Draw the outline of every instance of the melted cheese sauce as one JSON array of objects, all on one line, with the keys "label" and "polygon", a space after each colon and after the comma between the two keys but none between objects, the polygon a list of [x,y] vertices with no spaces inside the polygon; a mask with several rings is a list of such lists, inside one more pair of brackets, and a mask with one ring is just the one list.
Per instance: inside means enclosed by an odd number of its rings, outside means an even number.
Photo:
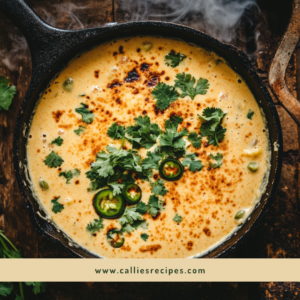
[{"label": "melted cheese sauce", "polygon": [[[270,160],[268,133],[263,115],[253,95],[242,78],[231,69],[222,58],[201,48],[181,41],[155,37],[135,37],[105,43],[77,57],[52,81],[39,102],[30,129],[27,150],[29,172],[35,193],[47,213],[60,228],[72,239],[92,252],[108,258],[183,258],[203,253],[217,244],[235,230],[241,222],[247,218],[264,191],[269,174]],[[125,244],[119,249],[112,248],[107,242],[106,233],[111,228],[121,228],[117,220],[104,220],[104,229],[93,236],[86,229],[87,224],[98,217],[92,205],[93,195],[97,192],[87,192],[90,182],[85,174],[99,151],[104,150],[107,144],[120,144],[119,140],[112,140],[107,134],[107,130],[113,122],[126,126],[134,124],[134,117],[147,114],[153,123],[157,123],[163,130],[165,120],[175,113],[185,119],[178,129],[186,128],[198,132],[201,122],[198,117],[206,107],[218,107],[227,113],[221,124],[228,129],[219,147],[208,145],[203,137],[201,148],[188,147],[187,153],[193,152],[198,154],[205,167],[199,172],[193,173],[186,169],[182,178],[174,182],[164,182],[169,192],[164,197],[165,209],[154,221],[149,214],[143,215],[149,224],[148,229],[139,228],[130,234],[125,233]],[[197,95],[193,101],[187,96],[174,102],[163,114],[155,108],[155,101],[151,95],[151,91],[159,80],[173,86],[176,74],[181,72],[189,73],[198,80],[200,77],[208,79],[210,86],[206,95]],[[172,50],[185,54],[188,57],[175,68],[167,67],[163,58]],[[90,124],[82,123],[82,117],[74,111],[84,102],[95,115],[95,120]],[[53,150],[65,160],[60,168],[50,168],[44,164],[44,159]],[[218,152],[224,155],[222,167],[214,170],[209,167],[210,155]],[[151,191],[149,182],[138,180],[137,183],[143,191],[142,201],[147,204]],[[58,177],[61,171],[72,170],[77,168],[81,171],[80,176],[72,178],[67,185],[65,177]],[[60,196],[59,202],[65,206],[62,212],[55,214],[52,210],[51,200]],[[70,77],[74,82],[73,90],[69,93],[63,89],[63,82]],[[251,160],[259,163],[259,170],[253,174],[246,167]],[[246,211],[245,217],[239,221],[234,220],[235,213],[242,208]],[[43,191],[39,185],[40,178],[49,183],[49,190]],[[51,145],[51,141],[60,136],[64,141],[62,146]],[[79,137],[73,132],[80,126],[85,126],[86,130]],[[177,213],[184,218],[180,224],[172,220]],[[153,47],[147,51],[144,46],[145,41],[153,43]],[[246,117],[249,109],[255,112],[251,121]],[[146,233],[150,236],[146,242],[140,238],[141,233]],[[127,79],[129,72],[139,74],[132,80]],[[142,159],[146,156],[146,149],[139,149]],[[129,150],[132,144],[125,144]],[[84,97],[78,95],[85,93]]]}]

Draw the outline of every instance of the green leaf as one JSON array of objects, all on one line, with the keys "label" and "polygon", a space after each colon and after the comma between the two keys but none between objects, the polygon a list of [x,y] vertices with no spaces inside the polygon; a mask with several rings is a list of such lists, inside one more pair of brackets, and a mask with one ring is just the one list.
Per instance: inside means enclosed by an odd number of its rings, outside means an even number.
[{"label": "green leaf", "polygon": [[50,143],[53,144],[58,144],[56,145],[61,146],[63,142],[63,139],[60,137],[59,137],[55,139]]},{"label": "green leaf", "polygon": [[159,162],[162,158],[160,154],[159,154],[157,150],[153,152],[148,151],[147,154],[147,158],[143,159],[142,161],[142,165],[144,169],[154,169],[158,170],[159,166]]},{"label": "green leaf", "polygon": [[86,127],[84,126],[79,126],[79,128],[75,130],[74,129],[75,134],[79,136],[85,131]]},{"label": "green leaf", "polygon": [[95,219],[87,225],[86,230],[90,232],[92,234],[93,234],[99,231],[104,228],[103,221],[103,220],[100,216],[99,219]]},{"label": "green leaf", "polygon": [[[195,77],[192,77],[191,74],[187,74],[183,72],[176,75],[175,84],[175,88],[179,88],[182,92],[180,96],[182,99],[186,96],[189,96],[193,101],[197,94],[205,95],[207,92],[208,87],[209,89],[209,84],[207,79],[200,78],[197,83]],[[196,82],[196,86],[194,88],[194,86]]]},{"label": "green leaf", "polygon": [[[5,296],[10,295],[13,290],[13,284],[10,282],[0,282],[0,294],[1,296]],[[1,80],[1,76],[0,78]]]},{"label": "green leaf", "polygon": [[81,107],[79,108],[77,108],[74,110],[78,113],[82,115],[82,121],[88,124],[92,123],[92,120],[93,122],[95,116],[94,115],[91,111],[86,108],[89,106],[85,105],[87,104],[81,103]]},{"label": "green leaf", "polygon": [[116,139],[122,139],[124,137],[125,133],[125,127],[117,124],[117,122],[115,122],[108,128],[107,132],[108,136],[115,140]]},{"label": "green leaf", "polygon": [[194,153],[192,154],[187,154],[182,162],[182,163],[185,167],[189,167],[189,170],[193,172],[200,171],[202,170],[203,166],[201,160],[196,160],[196,156],[197,157]]},{"label": "green leaf", "polygon": [[155,195],[157,196],[158,195],[165,196],[165,194],[169,192],[165,187],[164,185],[164,181],[161,179],[159,179],[153,183],[151,183],[149,184],[153,187],[152,188],[151,192]]},{"label": "green leaf", "polygon": [[123,184],[116,182],[112,182],[114,183],[108,183],[108,184],[113,190],[113,194],[114,196],[120,194],[121,194],[123,187],[124,189],[124,184]]},{"label": "green leaf", "polygon": [[188,136],[188,140],[191,142],[193,147],[197,148],[197,149],[201,147],[201,137],[198,136],[196,132],[192,131],[193,132],[190,132]]},{"label": "green leaf", "polygon": [[60,166],[61,166],[61,165],[64,161],[60,156],[53,151],[45,158],[44,162],[48,167],[52,168],[56,168]]},{"label": "green leaf", "polygon": [[148,241],[147,240],[149,237],[149,235],[145,233],[143,233],[142,235],[141,233],[141,237],[144,241]]},{"label": "green leaf", "polygon": [[151,215],[152,217],[156,217],[159,212],[163,210],[164,210],[163,203],[163,201],[159,200],[160,199],[156,196],[155,195],[151,195],[148,201],[148,211]]},{"label": "green leaf", "polygon": [[24,283],[28,286],[32,286],[33,288],[33,290],[32,290],[35,295],[46,292],[46,290],[47,284],[43,282],[26,282]]},{"label": "green leaf", "polygon": [[59,196],[58,198],[51,200],[52,206],[52,210],[55,214],[61,212],[64,208],[64,206],[57,201],[61,198]]},{"label": "green leaf", "polygon": [[165,63],[167,66],[171,66],[173,68],[177,67],[181,61],[183,61],[186,57],[187,56],[178,52],[176,55],[176,52],[173,50],[171,50],[165,57]]},{"label": "green leaf", "polygon": [[213,169],[220,168],[223,162],[222,160],[223,158],[223,154],[217,153],[215,157],[213,154],[210,154],[210,158],[216,161],[216,163],[212,164],[211,162],[210,165]]},{"label": "green leaf", "polygon": [[180,216],[176,213],[175,217],[173,219],[175,222],[180,223],[182,220],[182,216]]},{"label": "green leaf", "polygon": [[208,108],[204,109],[202,116],[198,115],[200,119],[205,121],[206,122],[201,125],[200,132],[201,136],[206,137],[208,137],[208,143],[215,146],[219,146],[219,142],[220,142],[224,139],[225,135],[225,133],[227,129],[222,127],[221,124],[222,120],[226,114],[221,109],[212,107],[213,108]]},{"label": "green leaf", "polygon": [[81,171],[79,169],[75,168],[73,172],[73,175],[76,177],[80,175],[81,173]]},{"label": "green leaf", "polygon": [[156,106],[162,111],[169,107],[171,104],[173,102],[177,100],[179,95],[178,94],[174,87],[168,85],[164,83],[160,83],[160,81],[154,89],[153,89],[151,93],[154,98],[156,101]]},{"label": "green leaf", "polygon": [[68,171],[59,173],[59,177],[63,176],[66,180],[67,185],[68,184],[70,183],[69,181],[73,178],[73,174],[71,170]]},{"label": "green leaf", "polygon": [[137,220],[142,220],[142,215],[140,213],[136,212],[137,207],[135,206],[133,207],[126,207],[124,214],[118,219],[118,222],[122,225],[126,224],[126,223],[130,224],[134,224],[132,223]]},{"label": "green leaf", "polygon": [[144,202],[140,201],[137,206],[136,211],[137,212],[141,214],[142,215],[146,214],[148,210],[148,207]]},{"label": "green leaf", "polygon": [[13,86],[9,86],[9,80],[6,78],[2,76],[0,76],[0,111],[3,110],[8,110],[12,102],[14,96],[16,92],[16,87],[12,85]]},{"label": "green leaf", "polygon": [[247,118],[251,120],[252,120],[253,114],[254,116],[254,110],[253,112],[250,108],[247,114]]}]

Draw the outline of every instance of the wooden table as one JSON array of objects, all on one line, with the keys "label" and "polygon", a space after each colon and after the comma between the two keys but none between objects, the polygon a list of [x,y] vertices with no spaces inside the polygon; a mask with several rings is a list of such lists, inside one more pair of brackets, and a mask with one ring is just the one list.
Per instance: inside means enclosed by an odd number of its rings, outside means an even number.
[{"label": "wooden table", "polygon": [[[5,76],[17,87],[17,93],[8,112],[0,112],[0,227],[27,258],[45,258],[68,257],[64,250],[38,235],[31,223],[23,200],[20,195],[15,177],[12,159],[12,147],[14,126],[19,107],[29,85],[31,74],[31,63],[30,54],[26,44],[17,42],[24,37],[11,22],[0,11],[0,75]],[[300,201],[299,128],[275,98],[274,99],[281,121],[283,131],[284,147],[283,169],[276,196],[272,201],[270,209],[263,219],[238,249],[234,250],[228,257],[249,258],[300,258],[300,240],[299,236],[300,220]],[[35,299],[87,299],[95,297],[121,299],[125,296],[135,299],[165,298],[169,296],[175,299],[189,298],[197,299],[300,299],[300,286],[292,283],[211,283],[184,283],[180,284],[166,283],[121,283],[50,283],[47,294]],[[253,64],[264,82],[268,85],[267,74],[270,63],[289,20],[292,8],[292,2],[288,0],[283,1],[277,0],[258,0],[261,13],[256,12],[254,16],[257,31],[259,35],[256,40],[244,40],[252,29],[244,20],[238,29],[236,38],[232,43],[250,53]],[[122,22],[128,20],[128,16],[122,8],[127,6],[129,0],[72,0],[68,2],[64,0],[30,0],[26,2],[38,12],[47,22],[60,28],[75,28],[100,26],[108,22]],[[287,73],[287,81],[290,89],[295,95],[300,94],[300,47],[298,47],[292,57]],[[168,13],[168,8],[164,5],[159,5],[160,13]],[[69,16],[70,10],[74,12],[77,18]],[[10,61],[3,59],[9,57]],[[189,25],[189,20],[185,24]]]}]

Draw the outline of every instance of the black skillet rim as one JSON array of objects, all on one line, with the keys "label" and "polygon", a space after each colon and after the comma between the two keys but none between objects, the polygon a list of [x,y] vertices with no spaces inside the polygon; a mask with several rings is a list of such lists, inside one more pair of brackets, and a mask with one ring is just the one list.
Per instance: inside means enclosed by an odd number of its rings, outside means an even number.
[{"label": "black skillet rim", "polygon": [[[135,27],[163,27],[166,29],[171,28],[183,32],[185,31],[191,34],[207,40],[212,43],[222,50],[226,50],[236,53],[243,61],[244,66],[248,71],[250,75],[255,81],[265,98],[269,107],[274,122],[279,148],[276,155],[271,149],[272,155],[276,156],[276,167],[270,191],[258,213],[251,225],[249,220],[245,221],[237,232],[240,232],[240,237],[225,248],[219,251],[218,250],[226,241],[199,257],[224,257],[232,250],[243,241],[245,236],[259,223],[259,221],[266,212],[275,193],[280,177],[282,162],[282,136],[281,127],[277,111],[270,95],[267,89],[254,70],[246,54],[237,48],[231,45],[223,43],[200,31],[189,27],[172,23],[157,21],[144,21],[140,22],[134,22],[118,24],[112,27],[98,28],[100,30],[97,34],[97,29],[89,29],[77,31],[72,31],[76,33],[86,33],[87,38],[76,42],[73,47],[64,52],[60,53],[56,61],[67,55],[69,52],[83,44],[86,44],[89,38],[97,38],[107,32],[125,30]],[[20,191],[26,203],[32,223],[37,231],[48,239],[64,248],[68,254],[74,257],[85,257],[89,256],[103,258],[93,253],[82,247],[83,251],[87,256],[84,256],[76,252],[76,250],[52,235],[40,226],[37,220],[37,215],[30,200],[26,192],[23,180],[22,170],[20,170],[19,147],[19,141],[21,133],[22,120],[23,114],[40,80],[32,85],[32,79],[27,93],[20,107],[16,122],[13,144],[13,157],[16,176]],[[49,57],[52,65],[43,69],[50,70],[54,66],[53,59]],[[94,31],[94,36],[88,36],[88,32]],[[249,229],[244,229],[246,224],[250,224]],[[45,71],[41,79],[48,75]],[[232,239],[232,236],[228,236],[228,241]],[[269,129],[270,124],[269,120],[267,120]],[[216,254],[211,254],[214,252],[219,252]],[[258,207],[253,210],[256,211]]]}]

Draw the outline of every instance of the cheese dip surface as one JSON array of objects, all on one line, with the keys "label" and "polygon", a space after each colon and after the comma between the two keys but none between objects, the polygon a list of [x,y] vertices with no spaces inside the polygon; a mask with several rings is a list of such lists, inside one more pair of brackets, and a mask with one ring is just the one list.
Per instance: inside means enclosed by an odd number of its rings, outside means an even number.
[{"label": "cheese dip surface", "polygon": [[29,133],[27,149],[28,166],[33,191],[47,214],[62,231],[78,244],[92,252],[107,258],[185,258],[204,253],[226,239],[249,215],[264,192],[269,178],[270,160],[269,138],[265,118],[249,88],[241,77],[220,57],[197,46],[178,40],[145,36],[110,41],[78,56],[50,83],[37,105]]}]

